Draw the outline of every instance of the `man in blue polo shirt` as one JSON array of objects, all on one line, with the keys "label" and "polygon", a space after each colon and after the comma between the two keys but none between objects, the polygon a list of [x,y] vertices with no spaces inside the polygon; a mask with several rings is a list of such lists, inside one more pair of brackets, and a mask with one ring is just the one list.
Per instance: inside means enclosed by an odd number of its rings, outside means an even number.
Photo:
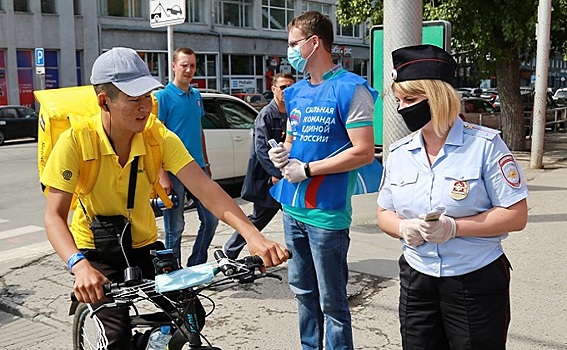
[{"label": "man in blue polo shirt", "polygon": [[[158,104],[158,118],[164,123],[167,128],[177,134],[195,160],[206,173],[211,176],[210,167],[208,160],[204,135],[201,124],[201,119],[204,114],[203,102],[199,91],[190,85],[196,70],[196,55],[192,49],[183,47],[175,50],[173,56],[174,80],[163,89],[155,93]],[[165,246],[174,250],[181,260],[181,235],[185,227],[183,199],[186,192],[182,183],[172,174],[162,170],[160,177],[161,184],[169,194],[172,189],[179,197],[181,203],[175,208],[164,211]],[[188,191],[187,196],[193,199],[201,222],[191,254],[187,262],[187,266],[194,266],[207,261],[207,252],[218,224],[218,219],[196,198]]]}]

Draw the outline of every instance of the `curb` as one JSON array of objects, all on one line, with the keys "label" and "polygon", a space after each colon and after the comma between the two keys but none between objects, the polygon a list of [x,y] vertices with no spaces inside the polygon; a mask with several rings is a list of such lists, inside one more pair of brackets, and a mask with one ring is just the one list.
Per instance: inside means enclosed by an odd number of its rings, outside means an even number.
[{"label": "curb", "polygon": [[[20,317],[31,321],[40,323],[60,331],[68,331],[70,327],[68,323],[62,322],[54,318],[50,318],[37,312],[30,309],[24,306],[13,302],[4,298],[0,298],[0,310],[18,317]],[[2,289],[2,294],[7,288],[4,286]]]}]

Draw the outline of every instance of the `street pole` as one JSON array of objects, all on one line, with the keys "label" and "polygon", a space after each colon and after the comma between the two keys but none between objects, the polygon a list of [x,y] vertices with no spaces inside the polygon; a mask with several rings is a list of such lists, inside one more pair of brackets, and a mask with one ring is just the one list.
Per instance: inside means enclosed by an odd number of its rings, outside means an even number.
[{"label": "street pole", "polygon": [[168,69],[168,82],[172,82],[174,78],[173,73],[172,63],[173,61],[173,26],[168,24],[167,29],[167,37],[168,59],[167,65]]},{"label": "street pole", "polygon": [[410,0],[384,0],[384,41],[383,60],[384,64],[383,75],[383,80],[384,84],[382,93],[383,103],[383,162],[387,158],[389,145],[410,133],[404,122],[397,112],[397,104],[394,96],[391,90],[392,79],[391,74],[393,68],[391,52],[401,47],[422,44],[423,1]]},{"label": "street pole", "polygon": [[39,74],[40,86],[40,90],[45,90],[46,86],[45,81],[45,73],[41,73],[43,74]]},{"label": "street pole", "polygon": [[543,163],[544,139],[545,129],[548,74],[549,58],[550,29],[551,15],[551,0],[540,0],[538,8],[538,21],[536,29],[537,48],[536,63],[536,72],[534,106],[532,121],[533,129],[532,134],[531,145],[530,168],[537,169],[543,169]]}]

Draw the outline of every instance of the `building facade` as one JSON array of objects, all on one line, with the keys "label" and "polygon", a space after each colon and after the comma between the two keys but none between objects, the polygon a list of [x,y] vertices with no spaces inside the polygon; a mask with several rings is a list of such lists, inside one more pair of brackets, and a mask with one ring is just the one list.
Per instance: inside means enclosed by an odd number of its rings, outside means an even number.
[{"label": "building facade", "polygon": [[[150,21],[157,21],[164,16],[176,16],[180,11],[174,6],[166,9],[159,0],[0,0],[0,105],[19,104],[34,107],[33,91],[42,88],[55,88],[89,84],[89,77],[92,65],[99,54],[116,46],[133,47],[147,63],[153,75],[165,84],[169,78],[167,27],[152,28]],[[228,93],[269,91],[272,76],[279,72],[289,72],[300,77],[287,62],[287,25],[291,19],[307,10],[317,10],[329,16],[336,28],[333,58],[347,69],[368,78],[369,44],[365,25],[339,26],[335,18],[337,0],[185,0],[186,22],[172,26],[173,47],[187,46],[196,50],[198,67],[193,82],[200,88],[220,90]],[[34,48],[44,48],[44,75],[38,74]],[[163,3],[182,3],[170,0]]]}]

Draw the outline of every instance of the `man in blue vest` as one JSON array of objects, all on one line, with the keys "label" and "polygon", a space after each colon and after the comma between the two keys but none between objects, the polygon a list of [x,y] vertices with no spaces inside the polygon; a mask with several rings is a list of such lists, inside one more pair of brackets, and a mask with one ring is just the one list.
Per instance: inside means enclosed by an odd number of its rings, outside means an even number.
[{"label": "man in blue vest", "polygon": [[331,55],[334,32],[332,22],[324,15],[315,11],[308,11],[294,19],[288,26],[288,61],[295,70],[309,73],[306,79],[300,81],[284,91],[288,120],[287,133],[285,143],[270,150],[270,159],[282,172],[285,178],[272,188],[271,193],[282,205],[286,245],[295,257],[288,262],[289,283],[297,301],[301,344],[303,349],[331,349],[349,350],[354,349],[351,320],[346,289],[348,278],[347,254],[350,241],[349,229],[352,219],[351,197],[356,185],[357,168],[374,161],[373,108],[377,94],[363,78],[347,71],[339,64],[334,64]]}]

